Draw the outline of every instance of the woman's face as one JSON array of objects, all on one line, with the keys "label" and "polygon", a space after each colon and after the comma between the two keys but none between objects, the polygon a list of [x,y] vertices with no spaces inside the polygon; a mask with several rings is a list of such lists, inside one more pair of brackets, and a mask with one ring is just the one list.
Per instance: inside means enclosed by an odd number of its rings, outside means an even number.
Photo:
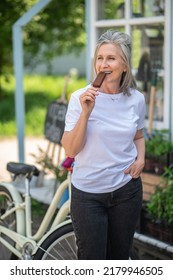
[{"label": "woman's face", "polygon": [[96,57],[95,67],[96,73],[100,72],[101,71],[106,72],[104,71],[109,71],[112,73],[108,75],[107,76],[107,81],[110,80],[120,82],[121,78],[123,72],[126,72],[127,69],[125,65],[121,56],[121,51],[119,47],[115,45],[110,43],[111,44],[103,44],[98,50]]}]

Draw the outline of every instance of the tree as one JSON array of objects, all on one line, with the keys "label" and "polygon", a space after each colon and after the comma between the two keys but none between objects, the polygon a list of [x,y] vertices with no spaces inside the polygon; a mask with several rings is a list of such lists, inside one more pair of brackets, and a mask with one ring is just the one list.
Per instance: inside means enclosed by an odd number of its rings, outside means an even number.
[{"label": "tree", "polygon": [[[26,30],[27,38],[25,38],[25,45],[26,49],[27,57],[25,57],[25,62],[31,61],[34,63],[41,58],[45,58],[45,60],[50,61],[53,57],[67,53],[71,53],[72,51],[78,53],[85,45],[85,31],[84,8],[85,0],[78,0],[74,1],[68,0],[61,1],[53,0],[50,4],[26,26]],[[39,54],[37,53],[43,54],[35,60],[31,60],[29,53],[30,54]]]},{"label": "tree", "polygon": [[[80,50],[85,46],[85,33],[84,8],[85,0],[74,0],[76,1],[66,0],[60,1],[52,0],[42,12],[36,16],[24,27],[23,32],[25,56],[24,61],[25,65],[37,63],[39,60],[44,58],[45,62],[50,60],[54,57],[61,54],[74,51],[78,52]],[[1,29],[0,52],[0,75],[5,75],[10,72],[11,73],[13,68],[12,55],[12,26],[16,21],[18,19],[38,1],[36,0],[0,0],[0,23]]]},{"label": "tree", "polygon": [[1,0],[0,3],[0,23],[1,29],[0,38],[1,36],[0,45],[0,77],[2,74],[6,74],[12,71],[12,26],[18,18],[22,16],[22,14],[26,12],[36,1],[37,0],[29,0],[31,1],[25,0],[22,1],[18,0],[13,0],[15,1],[7,0]]}]

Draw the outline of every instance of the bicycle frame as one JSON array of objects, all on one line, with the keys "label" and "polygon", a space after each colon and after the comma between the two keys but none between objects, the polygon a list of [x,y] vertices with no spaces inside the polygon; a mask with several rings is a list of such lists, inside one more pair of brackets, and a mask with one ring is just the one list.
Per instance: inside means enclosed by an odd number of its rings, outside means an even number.
[{"label": "bicycle frame", "polygon": [[[68,175],[66,180],[60,184],[55,194],[51,203],[48,208],[40,225],[36,233],[32,235],[31,205],[31,200],[29,184],[28,180],[26,178],[25,185],[25,199],[23,200],[21,195],[14,185],[11,183],[1,183],[2,187],[4,185],[9,191],[13,198],[14,206],[10,210],[5,212],[1,217],[2,220],[7,217],[12,213],[16,213],[16,231],[11,230],[3,226],[0,226],[0,242],[5,245],[8,249],[20,258],[22,258],[22,253],[19,248],[23,249],[26,244],[30,244],[32,247],[32,251],[36,250],[39,244],[53,231],[62,225],[69,212],[71,191],[70,193],[71,186],[70,173],[68,171]],[[64,192],[68,187],[69,191],[69,199],[62,205],[54,219],[53,218],[57,208],[57,206]],[[16,243],[16,248],[15,248],[3,238],[2,234],[9,237],[11,239]],[[52,222],[49,231],[45,234],[51,222]],[[37,240],[39,242],[37,245]]]}]

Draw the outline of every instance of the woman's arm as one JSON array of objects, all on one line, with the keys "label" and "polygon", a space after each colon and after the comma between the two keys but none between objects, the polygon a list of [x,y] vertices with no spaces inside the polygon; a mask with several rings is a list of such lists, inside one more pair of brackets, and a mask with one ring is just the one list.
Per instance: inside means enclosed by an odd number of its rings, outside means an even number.
[{"label": "woman's arm", "polygon": [[88,118],[85,114],[81,113],[81,114],[78,121],[75,126],[71,131],[68,131],[64,132],[61,143],[65,150],[67,156],[74,158],[82,149],[85,144],[86,135],[86,131],[87,127]]},{"label": "woman's arm", "polygon": [[83,148],[85,144],[86,139],[87,127],[88,120],[91,113],[95,105],[95,99],[98,94],[97,92],[98,88],[91,87],[86,90],[80,97],[80,102],[82,109],[81,113],[77,122],[73,129],[69,131],[64,132],[61,143],[65,150],[67,156],[71,157],[75,157]]},{"label": "woman's arm", "polygon": [[129,168],[124,171],[126,173],[124,174],[129,174],[134,178],[138,178],[140,175],[144,167],[145,163],[145,140],[143,134],[143,130],[141,129],[142,130],[138,130],[134,138],[134,142],[136,146],[137,152],[137,156],[136,160]]},{"label": "woman's arm", "polygon": [[143,130],[141,129],[142,130],[138,130],[135,136],[134,141],[135,144],[137,149],[137,158],[136,160],[142,161],[140,162],[144,164],[145,162],[145,140],[143,134]]}]

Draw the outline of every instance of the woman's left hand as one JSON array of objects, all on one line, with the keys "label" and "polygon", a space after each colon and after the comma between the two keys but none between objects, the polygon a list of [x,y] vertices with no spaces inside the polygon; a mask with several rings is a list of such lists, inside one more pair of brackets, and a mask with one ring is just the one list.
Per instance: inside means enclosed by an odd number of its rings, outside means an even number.
[{"label": "woman's left hand", "polygon": [[132,178],[138,178],[141,174],[145,164],[145,162],[137,159],[137,160],[124,171],[125,174],[130,174]]}]

